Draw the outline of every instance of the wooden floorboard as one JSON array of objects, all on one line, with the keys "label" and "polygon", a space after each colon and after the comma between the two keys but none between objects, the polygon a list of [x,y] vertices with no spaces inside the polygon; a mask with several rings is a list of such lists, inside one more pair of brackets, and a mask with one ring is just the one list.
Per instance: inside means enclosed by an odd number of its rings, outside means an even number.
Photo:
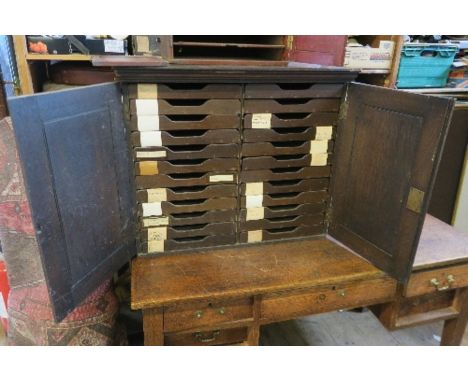
[{"label": "wooden floorboard", "polygon": [[[426,325],[389,332],[380,323],[370,311],[365,310],[361,312],[337,312],[307,317],[295,320],[272,324],[262,327],[261,331],[260,344],[266,346],[323,346],[354,345],[363,346],[367,345],[382,346],[386,345],[415,346],[439,346],[443,323],[439,322]],[[463,345],[468,345],[468,330],[464,336]]]}]

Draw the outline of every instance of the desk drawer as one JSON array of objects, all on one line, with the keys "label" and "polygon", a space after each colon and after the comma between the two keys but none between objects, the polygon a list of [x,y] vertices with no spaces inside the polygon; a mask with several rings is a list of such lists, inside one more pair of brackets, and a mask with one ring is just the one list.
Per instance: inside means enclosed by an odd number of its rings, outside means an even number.
[{"label": "desk drawer", "polygon": [[326,286],[308,291],[296,292],[289,294],[274,294],[264,297],[262,302],[261,319],[262,323],[290,319],[302,316],[327,312],[342,309],[347,309],[362,306],[370,305],[379,301],[388,301],[394,298],[396,291],[396,281],[388,277],[383,277],[379,279],[328,286]]},{"label": "desk drawer", "polygon": [[415,272],[411,276],[404,294],[407,297],[421,295],[434,292],[454,289],[468,286],[468,264],[458,266],[446,267],[434,270]]},{"label": "desk drawer", "polygon": [[165,309],[164,316],[164,332],[172,332],[192,329],[202,327],[211,326],[217,324],[248,319],[252,317],[252,303],[251,299],[243,299],[239,300],[198,304],[194,304],[189,306],[171,307]]},{"label": "desk drawer", "polygon": [[238,328],[197,332],[182,334],[175,334],[165,335],[164,345],[172,346],[186,346],[221,345],[226,345],[237,344],[246,341],[247,337],[247,328],[243,327],[244,328]]}]

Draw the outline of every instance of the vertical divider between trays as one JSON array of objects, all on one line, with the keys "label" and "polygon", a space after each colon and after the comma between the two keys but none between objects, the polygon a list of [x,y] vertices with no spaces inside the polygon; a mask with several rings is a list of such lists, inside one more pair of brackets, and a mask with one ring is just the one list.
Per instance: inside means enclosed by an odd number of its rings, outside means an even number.
[{"label": "vertical divider between trays", "polygon": [[240,237],[241,224],[240,220],[241,210],[241,201],[242,197],[241,190],[241,184],[242,160],[242,148],[244,140],[244,111],[245,89],[245,84],[241,84],[240,114],[239,133],[240,138],[238,148],[238,162],[239,164],[237,178],[237,200],[236,223],[236,242],[239,243],[241,242]]}]

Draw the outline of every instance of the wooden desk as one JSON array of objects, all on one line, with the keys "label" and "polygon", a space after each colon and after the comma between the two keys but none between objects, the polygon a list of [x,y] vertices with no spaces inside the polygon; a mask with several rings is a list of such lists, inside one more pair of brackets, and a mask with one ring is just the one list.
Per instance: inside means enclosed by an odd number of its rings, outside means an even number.
[{"label": "wooden desk", "polygon": [[441,345],[460,345],[468,319],[468,235],[457,231],[451,226],[427,214],[425,221],[411,276],[407,285],[399,285],[396,297],[393,302],[371,308],[387,329],[392,330],[419,325],[440,320],[445,321]]},{"label": "wooden desk", "polygon": [[302,240],[194,252],[176,255],[138,258],[133,262],[132,275],[132,309],[143,309],[145,340],[145,345],[163,345],[232,344],[236,343],[258,345],[259,326],[266,323],[282,321],[308,315],[375,304],[392,300],[396,292],[396,281],[358,256],[325,237],[315,239]]},{"label": "wooden desk", "polygon": [[303,316],[369,305],[389,331],[439,320],[445,320],[441,345],[459,345],[468,319],[468,235],[457,232],[450,226],[428,215],[425,222],[414,265],[414,270],[407,285],[399,285],[391,278],[357,255],[326,237],[187,253],[175,255],[137,258],[132,265],[132,309],[143,309],[145,340],[146,345],[258,344],[259,325],[287,320]]}]

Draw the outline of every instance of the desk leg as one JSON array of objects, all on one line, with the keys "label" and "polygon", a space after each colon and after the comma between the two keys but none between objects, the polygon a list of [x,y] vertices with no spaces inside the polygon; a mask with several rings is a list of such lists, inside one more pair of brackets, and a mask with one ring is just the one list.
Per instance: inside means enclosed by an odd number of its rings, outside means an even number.
[{"label": "desk leg", "polygon": [[254,296],[253,309],[253,321],[252,325],[248,328],[247,339],[247,346],[258,346],[260,333],[260,327],[259,323],[261,310],[261,296]]},{"label": "desk leg", "polygon": [[458,307],[460,312],[456,318],[445,321],[440,345],[443,346],[458,346],[461,344],[467,324],[468,320],[468,288],[465,288],[458,291],[457,300]]},{"label": "desk leg", "polygon": [[145,346],[164,346],[163,321],[163,312],[162,308],[143,309],[143,319],[144,341]]}]

